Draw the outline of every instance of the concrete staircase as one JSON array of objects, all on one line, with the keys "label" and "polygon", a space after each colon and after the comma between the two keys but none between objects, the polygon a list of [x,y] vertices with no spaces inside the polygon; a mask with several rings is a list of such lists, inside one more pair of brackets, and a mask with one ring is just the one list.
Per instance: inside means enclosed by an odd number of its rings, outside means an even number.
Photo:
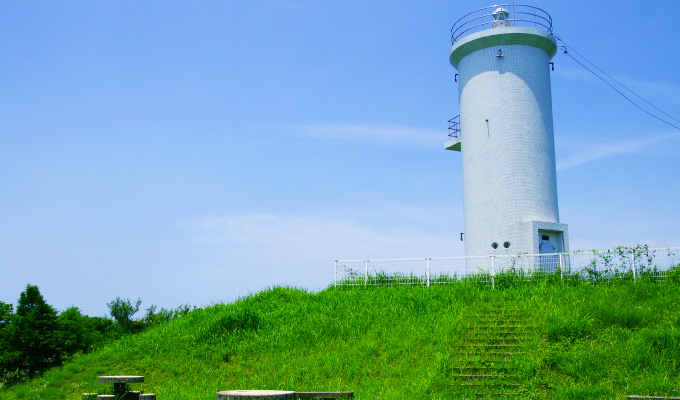
[{"label": "concrete staircase", "polygon": [[537,351],[541,345],[540,335],[527,316],[518,310],[489,305],[479,310],[470,322],[465,334],[454,344],[453,367],[453,380],[451,384],[451,393],[455,399],[510,399],[518,397],[524,390],[524,377],[520,376],[517,366],[519,359]]}]

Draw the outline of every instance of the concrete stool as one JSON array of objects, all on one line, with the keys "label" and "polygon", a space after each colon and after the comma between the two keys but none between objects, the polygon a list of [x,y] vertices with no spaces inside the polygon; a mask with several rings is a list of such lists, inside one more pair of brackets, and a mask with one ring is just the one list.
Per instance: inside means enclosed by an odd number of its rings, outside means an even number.
[{"label": "concrete stool", "polygon": [[[117,399],[129,398],[125,395],[128,393],[127,386],[128,383],[136,383],[145,381],[143,376],[100,376],[97,378],[97,382],[102,383],[113,383],[113,393]],[[137,400],[136,396],[134,399]]]},{"label": "concrete stool", "polygon": [[225,391],[217,392],[216,400],[296,400],[296,392],[292,391],[255,390],[235,390],[231,391]]}]

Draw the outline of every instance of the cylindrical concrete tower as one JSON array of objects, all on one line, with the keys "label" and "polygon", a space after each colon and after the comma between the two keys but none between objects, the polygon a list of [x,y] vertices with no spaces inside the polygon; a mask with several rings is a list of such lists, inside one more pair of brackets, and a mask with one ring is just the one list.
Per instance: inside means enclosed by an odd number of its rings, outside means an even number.
[{"label": "cylindrical concrete tower", "polygon": [[466,256],[474,256],[559,253],[568,251],[568,226],[559,223],[550,75],[550,61],[557,49],[552,33],[552,23],[549,15],[536,7],[504,5],[485,8],[466,15],[453,26],[450,62],[458,71],[460,119],[460,134],[455,134],[444,147],[461,152],[464,200],[464,237]]}]

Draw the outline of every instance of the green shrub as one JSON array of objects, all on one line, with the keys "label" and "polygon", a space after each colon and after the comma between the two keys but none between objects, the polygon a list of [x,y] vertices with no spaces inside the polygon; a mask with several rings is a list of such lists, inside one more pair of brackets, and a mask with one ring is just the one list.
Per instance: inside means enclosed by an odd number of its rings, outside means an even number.
[{"label": "green shrub", "polygon": [[680,331],[672,327],[663,327],[661,328],[641,331],[641,336],[644,342],[652,349],[656,351],[667,351],[679,355],[675,359],[680,361]]},{"label": "green shrub", "polygon": [[551,315],[547,317],[546,326],[546,332],[548,340],[552,342],[558,342],[562,341],[571,342],[575,340],[583,338],[591,334],[591,320],[588,315],[575,315],[571,316],[555,315]]},{"label": "green shrub", "polygon": [[112,331],[114,322],[106,318],[100,317],[90,317],[82,315],[80,311],[77,307],[72,307],[58,314],[57,321],[59,326],[58,333],[59,349],[62,354],[62,359],[79,352],[85,353],[90,351],[94,348],[96,344],[100,343],[108,337],[108,333]]},{"label": "green shrub", "polygon": [[[172,320],[188,314],[191,310],[191,308],[188,304],[184,304],[177,307],[177,308],[168,310],[161,308],[158,312],[156,306],[152,305],[146,309],[146,316],[140,321],[144,324],[145,328],[153,327],[159,325],[159,324],[168,322]],[[196,309],[195,305],[192,309]]]},{"label": "green shrub", "polygon": [[632,329],[644,324],[652,318],[649,310],[645,310],[634,308],[624,306],[620,304],[614,304],[608,303],[608,305],[597,308],[597,318],[606,324],[616,325],[630,329]]},{"label": "green shrub", "polygon": [[609,387],[602,385],[595,385],[593,386],[590,385],[586,386],[577,386],[568,388],[562,391],[557,398],[568,400],[573,400],[608,399],[614,397],[614,393]]}]

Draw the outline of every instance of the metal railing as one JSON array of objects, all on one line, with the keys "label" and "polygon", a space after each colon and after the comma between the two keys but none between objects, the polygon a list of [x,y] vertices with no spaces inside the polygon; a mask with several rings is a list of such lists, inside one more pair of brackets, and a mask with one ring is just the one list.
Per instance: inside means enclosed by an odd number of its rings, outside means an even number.
[{"label": "metal railing", "polygon": [[633,248],[622,247],[605,251],[578,251],[569,253],[501,255],[493,256],[423,258],[360,260],[336,260],[334,285],[425,285],[446,284],[466,280],[474,280],[484,282],[494,286],[496,277],[503,275],[528,279],[546,277],[563,279],[572,278],[593,282],[603,282],[620,279],[628,279],[637,280],[642,278],[663,279],[674,274],[680,278],[680,247],[670,248],[650,249],[645,246],[640,246]]},{"label": "metal railing", "polygon": [[[465,15],[455,22],[451,29],[451,41],[452,45],[465,34],[480,30],[487,29],[500,21],[506,21],[509,25],[516,26],[531,26],[544,29],[551,34],[553,33],[552,23],[552,19],[548,13],[540,8],[528,5],[510,4],[500,4],[486,7],[473,11]],[[499,8],[505,8],[510,16],[501,20],[494,18],[494,11]]]},{"label": "metal railing", "polygon": [[460,123],[459,121],[460,115],[458,115],[448,120],[448,137],[451,138],[456,138],[460,136],[461,132],[460,127]]}]

